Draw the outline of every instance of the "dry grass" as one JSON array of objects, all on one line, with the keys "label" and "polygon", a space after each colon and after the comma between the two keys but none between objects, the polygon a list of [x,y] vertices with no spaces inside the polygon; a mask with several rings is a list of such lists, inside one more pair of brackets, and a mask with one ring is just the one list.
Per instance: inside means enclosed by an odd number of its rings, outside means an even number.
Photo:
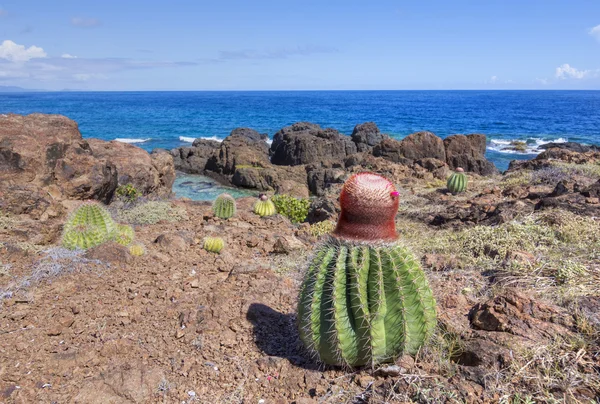
[{"label": "dry grass", "polygon": [[149,224],[155,224],[161,221],[173,222],[183,220],[187,220],[188,217],[185,208],[173,205],[170,201],[146,201],[132,206],[128,208],[124,207],[117,210],[115,215],[118,221],[127,223],[144,225]]}]

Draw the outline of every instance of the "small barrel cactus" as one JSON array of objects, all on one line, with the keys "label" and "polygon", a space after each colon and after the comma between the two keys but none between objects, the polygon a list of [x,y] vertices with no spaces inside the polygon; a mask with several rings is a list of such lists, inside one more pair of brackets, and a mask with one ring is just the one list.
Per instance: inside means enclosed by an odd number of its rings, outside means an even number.
[{"label": "small barrel cactus", "polygon": [[462,168],[457,168],[455,172],[448,178],[447,184],[447,188],[450,192],[454,194],[461,193],[466,191],[468,180],[467,176]]},{"label": "small barrel cactus", "polygon": [[141,256],[145,254],[145,249],[143,245],[138,243],[137,243],[129,246],[129,251],[132,256]]},{"label": "small barrel cactus", "polygon": [[236,202],[234,198],[230,195],[225,192],[217,197],[213,204],[213,212],[216,217],[223,219],[228,219],[235,215],[236,209]]},{"label": "small barrel cactus", "polygon": [[399,195],[392,183],[379,175],[368,173],[361,173],[353,176],[345,183],[340,196],[341,212],[334,233],[317,248],[301,288],[298,309],[299,335],[306,347],[322,361],[331,365],[359,366],[390,362],[403,353],[415,354],[432,332],[436,323],[435,300],[418,260],[402,245],[398,244],[394,221],[399,202]]},{"label": "small barrel cactus", "polygon": [[214,253],[220,253],[224,246],[224,242],[222,238],[218,237],[206,237],[204,240],[203,247],[206,251]]},{"label": "small barrel cactus", "polygon": [[118,224],[117,223],[116,227],[114,240],[119,244],[126,246],[130,245],[133,241],[135,237],[135,233],[132,227],[128,225]]},{"label": "small barrel cactus", "polygon": [[274,215],[277,213],[275,205],[269,198],[266,194],[261,194],[258,201],[254,205],[253,209],[254,213],[262,217],[265,217]]},{"label": "small barrel cactus", "polygon": [[71,215],[65,224],[63,233],[62,244],[65,248],[72,249],[86,249],[103,243],[113,238],[115,233],[116,225],[109,212],[99,204],[94,202],[88,202],[77,208]]}]

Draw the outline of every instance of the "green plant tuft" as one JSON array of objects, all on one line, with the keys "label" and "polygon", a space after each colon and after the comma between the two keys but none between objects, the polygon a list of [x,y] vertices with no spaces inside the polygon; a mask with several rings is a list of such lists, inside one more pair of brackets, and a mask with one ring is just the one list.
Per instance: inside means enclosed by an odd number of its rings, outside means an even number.
[{"label": "green plant tuft", "polygon": [[116,194],[118,198],[123,200],[127,202],[133,202],[139,198],[143,194],[138,190],[131,184],[125,184],[123,185],[119,185],[116,190]]},{"label": "green plant tuft", "polygon": [[65,224],[64,229],[62,243],[65,248],[72,249],[86,249],[103,243],[113,238],[115,233],[116,225],[109,212],[103,207],[97,203],[84,203],[73,212]]},{"label": "green plant tuft", "polygon": [[214,253],[220,253],[224,246],[224,242],[222,238],[218,237],[206,237],[204,240],[203,247],[206,251]]},{"label": "green plant tuft", "polygon": [[275,205],[267,196],[263,194],[258,198],[260,199],[254,203],[253,209],[254,213],[262,217],[266,217],[274,215],[277,213]]},{"label": "green plant tuft", "polygon": [[130,245],[133,241],[135,237],[135,233],[132,227],[128,225],[117,224],[115,234],[114,240],[119,244],[126,246]]},{"label": "green plant tuft", "polygon": [[285,194],[278,194],[271,198],[275,206],[278,213],[286,217],[294,223],[300,223],[305,221],[310,207],[310,200],[302,198],[299,199]]},{"label": "green plant tuft", "polygon": [[236,212],[236,202],[234,198],[229,194],[223,193],[216,198],[213,204],[213,210],[214,216],[223,219],[228,219],[234,216]]},{"label": "green plant tuft", "polygon": [[457,194],[466,191],[467,187],[468,179],[465,173],[460,168],[455,172],[448,178],[447,185],[447,189],[453,194]]}]

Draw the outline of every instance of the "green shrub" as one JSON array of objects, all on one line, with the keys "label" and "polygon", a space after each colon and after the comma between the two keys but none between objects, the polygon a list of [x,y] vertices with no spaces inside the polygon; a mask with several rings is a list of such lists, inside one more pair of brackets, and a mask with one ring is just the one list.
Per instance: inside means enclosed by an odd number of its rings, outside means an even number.
[{"label": "green shrub", "polygon": [[117,212],[118,221],[135,224],[155,224],[163,220],[171,222],[188,219],[187,214],[184,208],[172,205],[169,201],[151,201],[135,206],[130,209],[122,209]]},{"label": "green shrub", "polygon": [[290,219],[294,223],[299,223],[304,222],[308,214],[310,203],[308,199],[301,198],[299,199],[284,194],[280,194],[272,197],[271,199],[275,205],[278,213]]},{"label": "green shrub", "polygon": [[133,202],[139,198],[143,194],[138,190],[131,184],[125,184],[123,185],[119,185],[116,190],[116,194],[118,198],[126,202]]}]

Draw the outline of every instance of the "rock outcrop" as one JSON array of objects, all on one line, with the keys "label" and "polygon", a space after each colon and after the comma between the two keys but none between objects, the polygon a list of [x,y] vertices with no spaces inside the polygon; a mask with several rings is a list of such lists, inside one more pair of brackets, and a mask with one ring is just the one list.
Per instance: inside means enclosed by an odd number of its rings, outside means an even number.
[{"label": "rock outcrop", "polygon": [[275,134],[271,148],[271,162],[276,165],[286,165],[293,166],[298,165],[319,163],[330,160],[341,160],[348,156],[357,152],[357,147],[350,137],[346,136],[331,128],[323,129],[318,125],[305,122],[300,122],[284,128]]},{"label": "rock outcrop", "polygon": [[446,157],[445,161],[451,169],[462,168],[466,171],[473,172],[482,175],[491,175],[499,172],[492,162],[488,161],[485,157],[486,145],[486,136],[482,134],[459,135],[451,135],[443,140]]},{"label": "rock outcrop", "polygon": [[218,154],[221,143],[215,140],[201,139],[196,139],[193,143],[191,147],[184,147],[173,149],[170,152],[173,157],[175,168],[180,171],[192,174],[202,174],[206,168],[207,161]]},{"label": "rock outcrop", "polygon": [[430,132],[423,131],[411,134],[400,141],[389,138],[385,139],[373,148],[373,155],[377,157],[382,157],[390,161],[403,164],[411,164],[416,160],[431,158],[445,162],[446,158],[443,140]]},{"label": "rock outcrop", "polygon": [[158,153],[151,155],[139,148],[131,145],[94,139],[87,140],[83,139],[75,122],[63,116],[57,115],[33,114],[25,116],[12,114],[0,117],[0,196],[0,209],[15,213],[28,213],[37,218],[42,217],[45,211],[63,199],[96,199],[106,203],[110,202],[116,189],[119,184],[131,183],[147,194],[166,196],[170,194],[175,175],[172,158],[168,153]]},{"label": "rock outcrop", "polygon": [[364,152],[372,150],[373,147],[379,143],[385,138],[387,138],[387,135],[381,134],[379,129],[374,122],[367,122],[362,124],[356,125],[351,135],[351,140],[356,144],[358,152]]}]

